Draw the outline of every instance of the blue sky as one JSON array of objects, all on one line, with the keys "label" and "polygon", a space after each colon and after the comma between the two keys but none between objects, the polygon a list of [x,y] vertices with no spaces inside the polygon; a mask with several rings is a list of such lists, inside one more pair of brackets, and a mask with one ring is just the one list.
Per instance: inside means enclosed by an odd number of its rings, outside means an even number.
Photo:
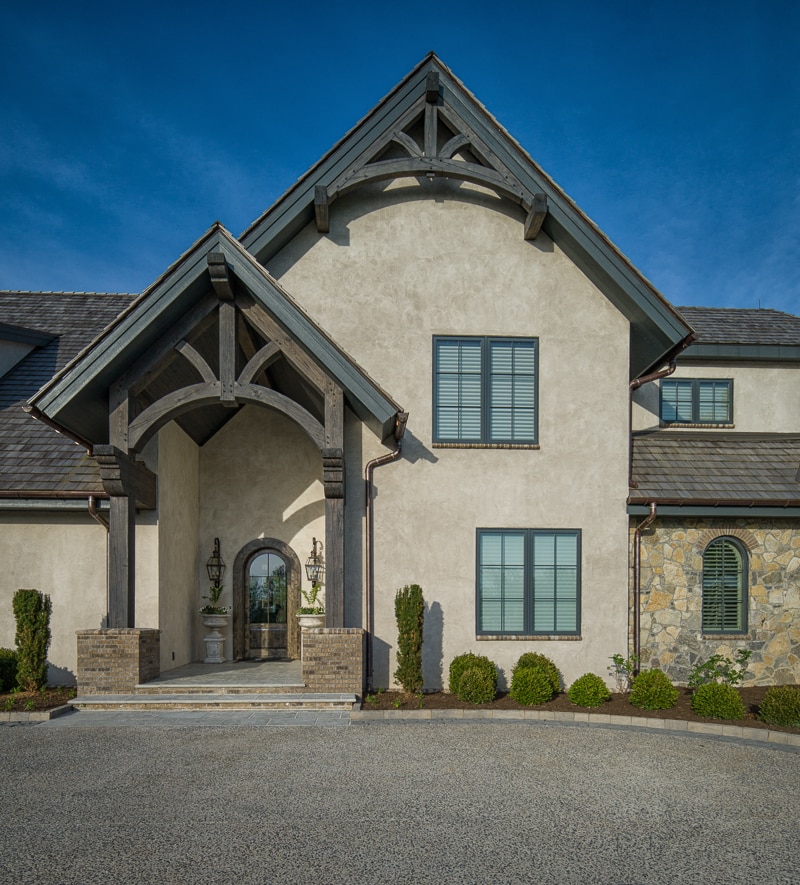
[{"label": "blue sky", "polygon": [[254,3],[168,2],[45,2],[5,4],[0,47],[0,289],[141,292],[218,218],[237,236],[432,49],[610,238],[674,304],[775,308],[800,314],[800,3],[795,0],[520,2],[354,3],[340,2]]}]

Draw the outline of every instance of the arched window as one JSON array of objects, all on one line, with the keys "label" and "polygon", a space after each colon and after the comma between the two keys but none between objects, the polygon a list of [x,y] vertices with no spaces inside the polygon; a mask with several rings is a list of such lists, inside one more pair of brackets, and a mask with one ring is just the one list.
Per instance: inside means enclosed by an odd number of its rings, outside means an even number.
[{"label": "arched window", "polygon": [[745,633],[747,628],[747,554],[740,542],[730,537],[719,537],[709,543],[703,555],[703,577],[702,632],[707,633]]}]

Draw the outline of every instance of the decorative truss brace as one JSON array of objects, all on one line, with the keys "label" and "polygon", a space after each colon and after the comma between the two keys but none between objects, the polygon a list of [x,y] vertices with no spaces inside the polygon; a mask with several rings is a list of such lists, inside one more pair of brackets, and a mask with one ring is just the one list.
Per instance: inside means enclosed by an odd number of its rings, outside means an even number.
[{"label": "decorative truss brace", "polygon": [[[522,206],[527,212],[524,228],[525,240],[536,239],[548,210],[546,194],[530,192],[483,140],[453,108],[444,104],[440,95],[439,73],[432,72],[427,75],[424,95],[403,114],[395,127],[374,141],[350,167],[329,184],[316,186],[314,199],[315,219],[318,231],[326,234],[330,229],[330,203],[364,184],[406,177],[442,177],[471,182],[488,188]],[[390,145],[399,146],[408,156],[384,160],[378,159]],[[439,147],[440,120],[454,135]],[[409,132],[422,118],[423,136],[421,145]],[[476,159],[463,159],[465,155]],[[461,153],[462,159],[455,159]]]}]

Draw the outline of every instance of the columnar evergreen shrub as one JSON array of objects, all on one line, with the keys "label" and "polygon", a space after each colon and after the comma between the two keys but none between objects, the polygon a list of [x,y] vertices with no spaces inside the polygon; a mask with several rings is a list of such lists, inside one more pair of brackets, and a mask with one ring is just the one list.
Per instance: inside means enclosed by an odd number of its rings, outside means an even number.
[{"label": "columnar evergreen shrub", "polygon": [[461,679],[466,670],[474,668],[483,670],[492,680],[494,686],[493,690],[496,694],[497,678],[497,670],[495,664],[487,657],[469,652],[458,656],[452,660],[449,670],[449,691],[459,697],[459,687]]},{"label": "columnar evergreen shrub", "polygon": [[16,687],[17,681],[17,655],[15,650],[4,648],[0,648],[0,691],[9,691]]},{"label": "columnar evergreen shrub", "polygon": [[418,693],[423,689],[422,658],[423,626],[424,622],[424,601],[421,587],[416,584],[408,585],[397,591],[395,599],[395,612],[398,631],[398,643],[397,666],[394,677],[407,693]]},{"label": "columnar evergreen shrub", "polygon": [[457,697],[463,702],[474,704],[490,703],[496,698],[496,671],[492,666],[492,674],[485,667],[479,666],[468,667],[462,674],[458,684]]},{"label": "columnar evergreen shrub", "polygon": [[561,690],[561,680],[559,671],[553,661],[545,655],[534,652],[526,652],[521,655],[512,669],[512,685],[515,674],[522,669],[532,668],[536,668],[545,673],[552,687],[552,693],[555,694]]},{"label": "columnar evergreen shrub", "polygon": [[568,690],[568,697],[573,704],[584,707],[596,707],[609,700],[611,695],[603,679],[598,675],[591,673],[586,673],[575,681]]},{"label": "columnar evergreen shrub", "polygon": [[656,669],[642,671],[633,678],[629,702],[636,707],[649,710],[668,709],[676,704],[679,694],[678,690],[673,686],[668,677],[663,671]]},{"label": "columnar evergreen shrub", "polygon": [[50,628],[51,602],[50,597],[34,589],[19,589],[14,596],[12,605],[16,622],[17,674],[17,683],[20,688],[27,691],[35,691],[45,686],[47,678],[47,653],[51,637]]},{"label": "columnar evergreen shrub", "polygon": [[538,666],[531,666],[527,667],[516,667],[513,672],[509,695],[520,704],[527,705],[544,704],[551,700],[554,694],[551,676],[543,669]]},{"label": "columnar evergreen shrub", "polygon": [[735,687],[726,683],[715,683],[711,682],[700,685],[693,693],[691,703],[693,711],[701,716],[709,718],[738,720],[745,718],[746,710],[739,694]]},{"label": "columnar evergreen shrub", "polygon": [[771,725],[800,728],[800,686],[785,686],[773,686],[768,689],[759,708],[758,718]]}]

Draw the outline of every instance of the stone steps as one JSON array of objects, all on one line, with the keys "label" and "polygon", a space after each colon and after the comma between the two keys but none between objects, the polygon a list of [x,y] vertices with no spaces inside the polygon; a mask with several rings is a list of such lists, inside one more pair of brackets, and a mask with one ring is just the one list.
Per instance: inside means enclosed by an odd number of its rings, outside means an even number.
[{"label": "stone steps", "polygon": [[356,694],[332,694],[284,691],[268,693],[253,691],[251,685],[250,689],[234,692],[210,691],[185,691],[169,693],[160,693],[81,696],[68,702],[73,708],[80,711],[160,711],[220,711],[225,712],[262,710],[299,712],[300,711],[333,710],[350,712],[358,707]]},{"label": "stone steps", "polygon": [[245,694],[262,696],[280,694],[309,694],[304,684],[287,684],[283,683],[271,684],[243,684],[193,683],[189,684],[151,683],[144,683],[136,686],[135,691],[136,696],[181,695],[197,694],[206,695],[210,694],[219,695],[241,695]]}]

